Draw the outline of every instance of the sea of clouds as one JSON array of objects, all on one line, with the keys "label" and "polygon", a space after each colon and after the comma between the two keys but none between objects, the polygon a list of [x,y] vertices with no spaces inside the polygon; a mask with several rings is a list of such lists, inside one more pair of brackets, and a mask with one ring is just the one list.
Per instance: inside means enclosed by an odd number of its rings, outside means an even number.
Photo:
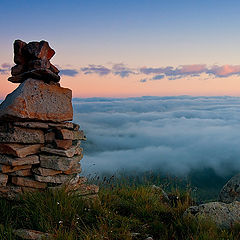
[{"label": "sea of clouds", "polygon": [[240,98],[234,97],[201,97],[180,96],[176,97],[155,97],[123,98],[99,98],[77,99],[73,99],[74,111],[74,121],[78,123],[85,132],[87,136],[87,141],[84,145],[85,153],[82,163],[85,174],[86,173],[116,172],[120,170],[128,170],[138,172],[160,170],[170,174],[181,175],[189,173],[192,170],[199,170],[207,168],[212,168],[220,175],[230,174],[231,172],[240,170]]}]

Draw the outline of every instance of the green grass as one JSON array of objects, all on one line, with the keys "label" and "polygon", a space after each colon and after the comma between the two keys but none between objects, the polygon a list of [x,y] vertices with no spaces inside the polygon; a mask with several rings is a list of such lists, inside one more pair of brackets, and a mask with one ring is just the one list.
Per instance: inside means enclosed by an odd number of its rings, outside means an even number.
[{"label": "green grass", "polygon": [[10,202],[4,199],[0,199],[0,239],[8,240],[17,239],[13,233],[13,229],[24,228],[47,232],[53,234],[51,239],[68,240],[98,240],[102,239],[117,240],[129,240],[134,239],[139,240],[144,239],[150,236],[154,239],[169,240],[207,240],[226,239],[233,240],[240,239],[240,226],[236,225],[231,230],[223,230],[219,229],[211,222],[183,218],[183,214],[186,209],[193,204],[192,194],[189,188],[181,191],[176,188],[171,189],[170,194],[179,197],[179,200],[175,201],[170,204],[166,203],[160,191],[153,189],[149,184],[141,185],[122,183],[111,184],[102,184],[99,194],[100,201],[93,201],[91,202],[84,200],[75,193],[67,194],[63,189],[52,191],[28,193],[22,197],[21,201],[17,202]]}]

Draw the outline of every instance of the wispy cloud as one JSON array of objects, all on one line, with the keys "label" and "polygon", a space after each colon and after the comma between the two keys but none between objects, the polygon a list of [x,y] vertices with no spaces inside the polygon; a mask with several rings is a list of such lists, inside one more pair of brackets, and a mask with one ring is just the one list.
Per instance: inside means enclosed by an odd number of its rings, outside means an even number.
[{"label": "wispy cloud", "polygon": [[166,76],[164,75],[157,75],[153,77],[152,80],[160,80],[164,78]]},{"label": "wispy cloud", "polygon": [[[159,80],[164,78],[165,77],[169,80],[175,80],[187,77],[198,77],[202,75],[200,74],[206,74],[210,76],[210,75],[216,78],[221,77],[228,77],[234,75],[239,75],[240,77],[240,65],[220,65],[208,66],[205,64],[194,64],[190,65],[182,65],[175,68],[170,66],[166,67],[152,68],[142,67],[139,71],[144,74],[148,75],[152,75],[154,76],[151,78],[147,78],[145,82],[153,80]],[[140,82],[142,82],[141,79]]]},{"label": "wispy cloud", "polygon": [[[236,76],[240,76],[240,65],[232,65],[228,64],[224,65],[215,65],[209,66],[205,64],[198,64],[180,65],[176,67],[171,66],[161,67],[163,66],[155,67],[143,67],[133,68],[124,63],[116,63],[106,65],[108,66],[91,64],[79,68],[68,66],[64,68],[60,71],[60,75],[63,75],[75,77],[77,74],[82,73],[86,75],[92,74],[96,74],[100,76],[104,76],[112,74],[118,76],[122,78],[126,78],[132,75],[141,75],[142,78],[138,81],[144,83],[149,81],[160,80],[164,79],[169,80],[176,80],[188,77],[189,80],[193,77],[201,77],[201,74],[205,74],[204,79],[208,76],[212,78],[226,78],[234,75]],[[11,64],[7,63],[0,64],[0,74],[8,74],[11,68]],[[58,68],[61,69],[60,65]]]},{"label": "wispy cloud", "polygon": [[6,63],[2,63],[4,64],[1,64],[0,70],[0,74],[8,74],[11,68],[11,64]]},{"label": "wispy cloud", "polygon": [[73,77],[77,75],[78,73],[78,71],[74,69],[61,69],[59,74],[62,75],[70,76]]},{"label": "wispy cloud", "polygon": [[173,71],[174,68],[169,66],[167,67],[152,68],[150,67],[151,68],[147,67],[143,67],[139,69],[140,73],[147,74],[145,75],[152,74],[165,74],[169,72]]},{"label": "wispy cloud", "polygon": [[117,75],[123,78],[129,77],[131,74],[138,75],[136,74],[148,76],[138,81],[144,83],[148,81],[165,79],[170,80],[175,80],[187,77],[200,77],[202,73],[207,75],[212,76],[216,78],[221,77],[228,77],[234,75],[240,75],[240,65],[218,65],[208,66],[205,64],[198,64],[180,65],[176,67],[171,66],[163,67],[151,67],[129,68],[126,64],[123,63],[113,64],[110,68],[103,65],[89,65],[80,69],[85,74],[97,74],[101,76],[110,74]]},{"label": "wispy cloud", "polygon": [[232,75],[240,75],[240,65],[228,65],[218,66],[216,65],[214,66],[207,71],[207,73],[209,73],[215,75],[217,77],[228,77]]},{"label": "wispy cloud", "polygon": [[13,66],[12,65],[8,63],[3,63],[1,66],[2,68],[9,69]]},{"label": "wispy cloud", "polygon": [[148,81],[148,79],[146,78],[142,79],[140,79],[139,82],[144,83]]},{"label": "wispy cloud", "polygon": [[114,64],[112,68],[112,70],[113,74],[121,76],[122,78],[127,77],[131,74],[136,74],[136,72],[132,70],[133,69],[127,67],[125,64],[121,63],[117,64]]},{"label": "wispy cloud", "polygon": [[87,75],[88,74],[97,74],[101,76],[107,75],[107,74],[111,73],[111,70],[108,68],[102,65],[97,65],[91,64],[86,67],[81,68],[81,70],[83,73]]}]

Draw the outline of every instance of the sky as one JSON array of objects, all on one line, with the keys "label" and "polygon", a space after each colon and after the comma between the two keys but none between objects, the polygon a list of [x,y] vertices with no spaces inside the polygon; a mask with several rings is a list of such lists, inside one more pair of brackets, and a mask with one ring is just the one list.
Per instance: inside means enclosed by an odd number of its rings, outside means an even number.
[{"label": "sky", "polygon": [[73,97],[120,97],[189,95],[198,96],[219,96],[223,95],[240,96],[240,32],[238,31],[240,23],[240,2],[236,0],[133,0],[50,0],[35,1],[23,0],[0,0],[0,98],[4,98],[7,94],[16,88],[16,84],[9,83],[7,79],[10,75],[10,69],[13,65],[13,43],[16,38],[27,42],[44,40],[48,41],[56,53],[52,60],[53,64],[57,65],[61,71],[61,85],[73,89]]}]

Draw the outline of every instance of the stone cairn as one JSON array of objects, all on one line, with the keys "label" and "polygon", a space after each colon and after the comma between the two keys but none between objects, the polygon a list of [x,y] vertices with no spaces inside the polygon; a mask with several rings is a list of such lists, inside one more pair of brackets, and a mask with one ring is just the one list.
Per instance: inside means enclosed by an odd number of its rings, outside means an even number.
[{"label": "stone cairn", "polygon": [[83,150],[80,146],[82,140],[87,140],[82,130],[79,130],[79,125],[71,122],[73,118],[72,97],[72,90],[61,87],[59,83],[60,79],[59,70],[49,62],[55,53],[46,41],[24,43],[21,39],[14,42],[14,61],[16,64],[11,70],[12,77],[7,80],[13,83],[21,83],[12,93],[11,92],[0,105],[0,196],[10,199],[17,199],[19,194],[31,191],[42,190],[49,188],[58,188],[65,185],[67,190],[76,190],[80,195],[91,197],[97,196],[98,187],[94,185],[87,185],[85,177],[80,177],[81,167],[79,163],[83,156]]}]

